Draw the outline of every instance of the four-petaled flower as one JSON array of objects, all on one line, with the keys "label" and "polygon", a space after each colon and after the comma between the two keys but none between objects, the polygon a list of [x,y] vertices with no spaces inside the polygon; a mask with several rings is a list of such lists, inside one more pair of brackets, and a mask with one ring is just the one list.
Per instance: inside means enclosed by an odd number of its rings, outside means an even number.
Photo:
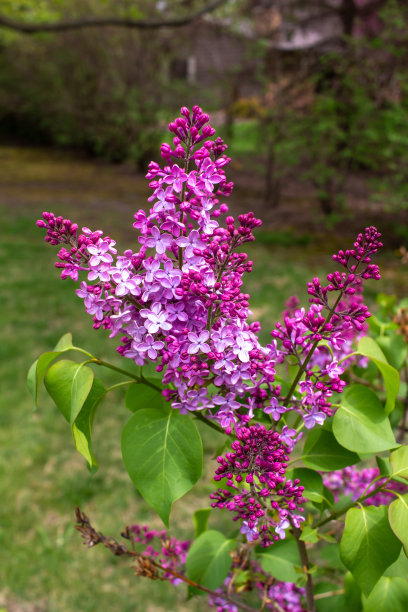
[{"label": "four-petaled flower", "polygon": [[332,361],[326,368],[326,373],[330,378],[334,379],[339,377],[340,375],[344,373],[344,368],[343,368],[339,365],[337,361]]},{"label": "four-petaled flower", "polygon": [[161,234],[159,229],[155,226],[151,228],[149,237],[140,237],[139,241],[147,247],[151,248],[155,248],[158,254],[164,254],[166,250],[170,248],[173,241],[173,237],[169,234]]},{"label": "four-petaled flower", "polygon": [[126,295],[131,294],[135,296],[139,296],[141,292],[139,285],[141,281],[141,276],[133,275],[128,269],[123,269],[119,271],[112,274],[112,279],[116,284],[115,295],[121,297]]},{"label": "four-petaled flower", "polygon": [[314,428],[315,424],[322,425],[326,418],[326,414],[318,410],[317,406],[313,406],[310,411],[310,412],[303,415],[303,420],[306,428],[309,429]]},{"label": "four-petaled flower", "polygon": [[274,396],[270,399],[270,403],[264,407],[264,412],[267,414],[271,414],[273,419],[276,421],[279,421],[281,414],[285,413],[288,410],[283,406],[279,405],[278,399]]},{"label": "four-petaled flower", "polygon": [[161,350],[164,346],[164,342],[160,341],[155,341],[153,336],[151,334],[147,334],[144,339],[144,341],[138,344],[137,347],[139,351],[146,352],[149,358],[152,360],[156,359],[157,355],[157,351]]},{"label": "four-petaled flower", "polygon": [[200,351],[204,353],[210,352],[210,346],[206,342],[209,338],[209,333],[206,329],[197,334],[193,332],[188,332],[188,339],[190,343],[188,349],[187,349],[189,354],[195,354]]},{"label": "four-petaled flower", "polygon": [[144,325],[149,333],[154,334],[160,329],[164,331],[167,331],[171,329],[171,324],[167,321],[168,317],[167,313],[161,309],[161,303],[154,303],[151,307],[151,309],[143,309],[139,312],[141,316],[146,319]]}]

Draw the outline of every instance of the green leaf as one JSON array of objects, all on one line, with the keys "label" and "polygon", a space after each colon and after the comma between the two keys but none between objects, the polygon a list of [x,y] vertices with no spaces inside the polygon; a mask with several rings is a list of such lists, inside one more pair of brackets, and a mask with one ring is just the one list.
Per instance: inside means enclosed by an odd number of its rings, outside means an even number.
[{"label": "green leaf", "polygon": [[98,464],[93,452],[92,443],[92,432],[94,416],[99,403],[106,393],[103,383],[98,379],[94,379],[92,387],[82,408],[72,426],[72,431],[75,444],[77,450],[87,461],[92,472],[96,471]]},{"label": "green leaf", "polygon": [[336,570],[340,569],[344,574],[345,566],[341,560],[340,555],[339,544],[338,543],[334,544],[331,544],[321,549],[319,554],[320,558],[324,560],[326,565],[328,569],[332,570]]},{"label": "green leaf", "polygon": [[344,578],[344,595],[347,607],[347,612],[361,612],[361,598],[362,594],[360,588],[356,582],[353,576],[350,572],[347,572]]},{"label": "green leaf", "polygon": [[222,585],[227,576],[232,564],[232,558],[230,553],[234,548],[235,544],[233,540],[229,540],[221,533],[215,530],[208,530],[201,534],[193,543],[187,555],[186,565],[187,577],[196,583],[211,589],[216,589]]},{"label": "green leaf", "polygon": [[27,381],[28,386],[32,394],[34,402],[34,408],[37,408],[38,393],[39,387],[44,376],[50,364],[62,353],[53,351],[44,353],[33,363],[29,370]]},{"label": "green leaf", "polygon": [[193,519],[195,530],[195,534],[194,536],[196,540],[201,534],[207,530],[208,521],[212,510],[212,508],[205,508],[194,511]]},{"label": "green leaf", "polygon": [[[315,600],[316,612],[350,612],[347,607],[344,594],[333,594],[326,597],[318,598]],[[324,582],[320,582],[315,585],[314,591],[315,595],[319,595],[327,593],[331,593],[339,590],[339,586],[335,584],[326,581]]]},{"label": "green leaf", "polygon": [[71,426],[73,438],[77,449],[87,461],[91,470],[96,470],[97,462],[92,449],[92,442],[91,438],[94,415],[98,404],[106,392],[102,382],[98,379],[94,379],[94,374],[90,368],[69,360],[60,360],[50,367],[46,373],[44,381],[46,389],[60,411]]},{"label": "green leaf", "polygon": [[293,538],[288,538],[275,542],[272,546],[265,548],[260,547],[256,549],[257,557],[260,559],[262,568],[265,572],[277,579],[286,582],[296,582],[302,572],[301,567],[301,563],[296,542]]},{"label": "green leaf", "polygon": [[407,357],[408,346],[401,334],[394,333],[392,336],[380,336],[377,338],[377,342],[384,354],[389,364],[397,370],[401,369]]},{"label": "green leaf", "polygon": [[75,347],[72,343],[72,335],[71,333],[67,333],[61,337],[54,348],[54,351],[61,352],[74,349],[74,350],[78,347]]},{"label": "green leaf", "polygon": [[37,406],[37,380],[36,375],[37,377],[37,371],[38,359],[32,363],[29,369],[27,376],[27,385],[32,396],[34,401],[34,408],[38,407]]},{"label": "green leaf", "polygon": [[362,385],[353,385],[348,387],[342,396],[341,406],[337,411],[333,420],[333,432],[338,442],[351,451],[367,453],[374,453],[387,450],[397,445],[387,416],[380,401],[374,391]]},{"label": "green leaf", "polygon": [[391,527],[394,533],[402,543],[405,553],[408,558],[408,494],[400,495],[390,505],[388,511],[388,516]]},{"label": "green leaf", "polygon": [[[321,510],[329,509],[333,509],[334,505],[334,496],[333,494],[328,487],[324,486],[323,487],[323,491],[322,496],[323,498],[322,503],[320,506]],[[317,504],[314,505],[317,506]]]},{"label": "green leaf", "polygon": [[387,508],[383,506],[370,506],[350,509],[347,513],[344,530],[340,545],[340,555],[345,566],[353,575],[365,595],[369,595],[387,567],[391,565],[398,557],[401,548],[401,544],[390,528],[387,515]]},{"label": "green leaf", "polygon": [[371,331],[378,336],[378,335],[383,333],[391,329],[395,329],[395,325],[393,322],[385,321],[381,320],[372,314],[368,321],[368,324]]},{"label": "green leaf", "polygon": [[343,468],[354,464],[358,462],[359,458],[357,454],[351,452],[339,444],[336,440],[334,436],[330,431],[316,428],[309,433],[304,446],[302,459],[305,465],[312,468],[323,471],[331,471]]},{"label": "green leaf", "polygon": [[138,409],[126,423],[122,435],[122,455],[125,466],[135,486],[146,500],[156,511],[168,527],[172,503],[184,495],[200,478],[202,470],[202,443],[198,430],[189,416],[181,415],[178,411],[169,409]]},{"label": "green leaf", "polygon": [[390,577],[401,577],[406,578],[408,575],[408,559],[405,553],[403,547],[397,560],[385,570],[384,575]]},{"label": "green leaf", "polygon": [[323,483],[322,476],[316,471],[306,468],[296,468],[287,472],[287,479],[299,479],[301,484],[305,489],[302,494],[309,500],[316,502],[323,502]]},{"label": "green leaf", "polygon": [[382,577],[370,594],[363,602],[363,612],[406,612],[408,608],[408,584],[406,580],[398,577]]},{"label": "green leaf", "polygon": [[329,533],[321,532],[319,534],[320,539],[331,544],[337,544],[337,541],[335,537]]},{"label": "green leaf", "polygon": [[383,352],[376,342],[368,336],[365,336],[359,341],[357,351],[360,354],[372,360],[380,371],[383,377],[386,391],[386,404],[385,409],[387,415],[394,409],[395,403],[399,388],[399,373],[395,368],[389,365]]},{"label": "green leaf", "polygon": [[317,530],[312,528],[308,525],[304,524],[302,531],[302,533],[299,539],[302,541],[311,543],[315,543],[319,541],[319,536]]},{"label": "green leaf", "polygon": [[92,369],[81,364],[74,374],[72,382],[71,393],[70,422],[72,426],[76,419],[84,404],[84,403],[88,396],[92,387],[94,377],[94,373]]},{"label": "green leaf", "polygon": [[27,384],[34,400],[34,408],[37,408],[38,393],[41,382],[50,364],[64,352],[71,350],[75,350],[81,352],[86,352],[79,348],[72,345],[72,335],[68,332],[59,340],[53,351],[44,353],[33,363],[29,370],[27,378]]},{"label": "green leaf", "polygon": [[157,390],[149,386],[142,383],[133,383],[129,385],[125,399],[125,407],[132,412],[144,408],[156,408],[161,409],[164,403],[164,399],[161,393],[162,385],[160,379],[149,379],[149,381],[156,385],[161,390]]},{"label": "green leaf", "polygon": [[50,367],[46,373],[44,381],[46,389],[53,400],[68,422],[72,425],[80,411],[90,391],[94,374],[90,367],[68,360],[60,360]]},{"label": "green leaf", "polygon": [[389,458],[387,457],[376,456],[376,462],[379,469],[379,471],[380,475],[386,477],[390,476],[392,472]]},{"label": "green leaf", "polygon": [[390,461],[392,470],[392,475],[400,477],[408,480],[408,445],[400,446],[400,447],[391,453],[390,457]]}]

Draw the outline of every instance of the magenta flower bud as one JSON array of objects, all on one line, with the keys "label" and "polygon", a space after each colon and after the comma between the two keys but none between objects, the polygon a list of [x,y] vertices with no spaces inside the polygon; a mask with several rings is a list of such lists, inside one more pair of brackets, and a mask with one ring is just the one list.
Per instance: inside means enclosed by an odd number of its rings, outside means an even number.
[{"label": "magenta flower bud", "polygon": [[190,112],[188,108],[184,106],[182,108],[181,106],[180,112],[189,122],[190,120]]}]

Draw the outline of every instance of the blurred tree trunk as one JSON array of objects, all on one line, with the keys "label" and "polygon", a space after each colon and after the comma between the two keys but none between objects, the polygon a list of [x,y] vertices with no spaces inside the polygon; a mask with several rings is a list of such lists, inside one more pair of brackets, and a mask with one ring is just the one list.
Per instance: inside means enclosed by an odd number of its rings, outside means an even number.
[{"label": "blurred tree trunk", "polygon": [[240,84],[241,76],[238,72],[232,76],[232,77],[229,89],[229,93],[226,104],[225,109],[225,119],[224,124],[226,137],[227,141],[232,141],[234,134],[234,125],[236,117],[235,107],[236,103],[239,99],[240,95]]},{"label": "blurred tree trunk", "polygon": [[[279,207],[281,199],[281,180],[278,173],[278,158],[276,152],[276,146],[273,138],[267,138],[267,144],[265,185],[264,188],[264,204],[269,208],[275,209]],[[265,131],[269,128],[267,126]]]}]

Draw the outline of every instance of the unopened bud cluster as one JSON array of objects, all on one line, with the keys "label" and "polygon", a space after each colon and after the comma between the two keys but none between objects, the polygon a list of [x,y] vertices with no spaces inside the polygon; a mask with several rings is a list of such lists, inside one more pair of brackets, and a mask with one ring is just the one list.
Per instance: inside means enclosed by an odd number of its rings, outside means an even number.
[{"label": "unopened bud cluster", "polygon": [[220,489],[209,497],[214,500],[212,507],[224,508],[235,513],[234,520],[242,520],[241,532],[245,534],[250,542],[259,539],[262,546],[267,547],[275,540],[285,538],[285,530],[293,525],[297,527],[304,518],[296,512],[303,512],[301,505],[307,501],[303,496],[303,488],[297,478],[293,481],[284,479],[288,458],[288,449],[282,444],[279,433],[266,429],[262,424],[253,426],[236,428],[235,433],[237,440],[231,443],[231,452],[226,453],[225,457],[217,457],[218,466],[214,478],[215,482],[225,480],[228,489]]}]

